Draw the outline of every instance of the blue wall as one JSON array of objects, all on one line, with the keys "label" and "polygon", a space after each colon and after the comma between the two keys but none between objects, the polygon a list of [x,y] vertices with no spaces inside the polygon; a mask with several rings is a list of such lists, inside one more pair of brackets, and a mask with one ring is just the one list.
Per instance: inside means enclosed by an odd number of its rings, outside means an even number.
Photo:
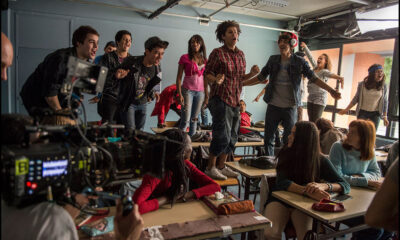
[{"label": "blue wall", "polygon": [[[155,35],[170,42],[161,64],[163,71],[162,89],[175,83],[179,57],[187,51],[187,40],[194,34],[199,34],[204,38],[207,48],[207,54],[220,45],[216,40],[214,32],[218,23],[210,22],[209,26],[200,26],[196,20],[162,15],[150,21],[138,13],[126,8],[77,3],[70,1],[46,0],[20,0],[9,3],[10,10],[2,11],[2,31],[6,33],[14,45],[15,56],[13,66],[10,70],[8,83],[2,83],[2,113],[17,112],[26,112],[19,99],[19,92],[24,82],[46,55],[57,49],[71,46],[72,32],[81,25],[92,25],[100,34],[98,55],[103,54],[104,43],[114,39],[115,32],[124,28],[133,34],[133,45],[129,53],[140,56],[144,51],[144,41],[148,38]],[[261,69],[270,55],[279,53],[276,42],[279,32],[251,27],[241,26],[242,33],[239,38],[238,47],[245,52],[247,64],[247,72],[256,63]],[[262,85],[244,88],[245,96],[249,112],[253,113],[253,121],[264,120],[266,104],[261,101],[257,103],[251,103],[254,98],[262,89]],[[280,28],[285,23],[223,12],[221,12],[213,17],[220,20],[234,20],[243,23]],[[139,8],[153,11],[165,3],[157,1],[134,1],[114,0],[110,1],[92,0],[92,2]],[[198,13],[208,15],[211,11],[203,9],[195,9],[187,6],[177,5],[166,12],[196,17]],[[89,122],[99,120],[95,105],[86,103],[91,96],[85,96],[85,104]],[[149,117],[154,106],[154,102],[148,105],[148,116],[145,127],[146,132],[158,123],[156,117]],[[175,120],[179,117],[172,111],[167,117],[167,120]]]}]

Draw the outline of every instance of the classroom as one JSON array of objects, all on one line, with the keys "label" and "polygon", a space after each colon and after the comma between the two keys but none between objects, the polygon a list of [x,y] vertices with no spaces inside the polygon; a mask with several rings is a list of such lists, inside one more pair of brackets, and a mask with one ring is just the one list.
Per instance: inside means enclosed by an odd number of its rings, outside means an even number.
[{"label": "classroom", "polygon": [[398,173],[399,105],[398,0],[58,0],[1,0],[2,63],[1,102],[2,239],[305,239],[399,239],[399,184]]}]

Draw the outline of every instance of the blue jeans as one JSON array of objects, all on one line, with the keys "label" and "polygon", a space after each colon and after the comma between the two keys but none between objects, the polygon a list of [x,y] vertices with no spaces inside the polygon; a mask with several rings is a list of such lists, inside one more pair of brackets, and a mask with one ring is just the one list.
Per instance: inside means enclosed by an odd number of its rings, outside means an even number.
[{"label": "blue jeans", "polygon": [[239,107],[233,107],[227,104],[221,100],[218,96],[215,96],[210,99],[209,103],[209,107],[212,117],[212,140],[210,144],[210,151],[214,156],[218,156],[222,153],[228,154],[233,151],[238,138],[238,134],[240,119]]},{"label": "blue jeans", "polygon": [[132,104],[129,106],[127,111],[126,112],[122,112],[122,117],[123,123],[125,126],[125,130],[129,130],[130,129],[134,130],[136,129],[141,130],[144,128],[146,117],[147,107],[147,103],[143,104],[137,105]]},{"label": "blue jeans", "polygon": [[282,108],[269,104],[267,108],[265,120],[265,125],[264,144],[267,156],[274,156],[274,149],[273,144],[275,137],[275,133],[277,129],[280,122],[281,122],[284,129],[283,136],[283,144],[287,144],[288,138],[294,125],[297,120],[297,108],[296,106],[288,108]]},{"label": "blue jeans", "polygon": [[376,129],[376,132],[379,126],[380,119],[380,115],[378,111],[374,111],[374,112],[367,111],[360,109],[358,114],[357,119],[371,120],[374,124]]},{"label": "blue jeans", "polygon": [[205,92],[188,90],[184,88],[182,88],[182,94],[184,98],[184,106],[182,111],[181,120],[179,128],[184,131],[189,124],[189,136],[192,136],[196,131],[198,119],[198,116],[200,112],[204,99],[204,93]]},{"label": "blue jeans", "polygon": [[209,124],[208,117],[208,112],[207,108],[201,108],[200,116],[202,124],[204,125],[208,125]]}]

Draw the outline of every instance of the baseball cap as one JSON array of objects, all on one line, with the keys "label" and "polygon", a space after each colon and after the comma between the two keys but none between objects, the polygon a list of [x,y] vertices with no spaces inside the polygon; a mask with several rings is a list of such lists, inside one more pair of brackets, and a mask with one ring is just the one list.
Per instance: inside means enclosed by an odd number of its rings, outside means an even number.
[{"label": "baseball cap", "polygon": [[169,44],[170,43],[166,41],[162,41],[159,37],[156,36],[152,36],[154,37],[151,37],[145,41],[145,49],[153,49],[155,47],[167,48]]}]

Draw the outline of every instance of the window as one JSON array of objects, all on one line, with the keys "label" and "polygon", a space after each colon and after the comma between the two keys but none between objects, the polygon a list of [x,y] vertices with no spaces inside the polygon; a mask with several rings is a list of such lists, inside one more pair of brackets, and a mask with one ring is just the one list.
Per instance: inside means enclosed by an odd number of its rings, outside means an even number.
[{"label": "window", "polygon": [[[332,66],[331,72],[338,73],[338,67],[340,63],[340,75],[344,77],[344,89],[339,89],[343,97],[337,103],[337,107],[334,107],[335,100],[329,95],[326,109],[322,117],[329,119],[335,119],[334,124],[338,127],[347,128],[350,122],[356,119],[355,113],[356,105],[352,108],[348,115],[340,115],[336,113],[340,110],[346,108],[356,94],[358,83],[368,76],[368,69],[371,65],[376,63],[380,64],[384,67],[385,81],[388,89],[394,87],[390,83],[393,61],[396,65],[397,60],[393,56],[395,49],[395,39],[386,39],[384,40],[368,41],[344,44],[342,46],[342,57],[339,59],[340,48],[334,48],[310,51],[316,60],[320,54],[325,53],[331,58]],[[382,119],[377,130],[377,135],[394,138],[398,138],[399,123],[397,119],[392,119],[388,127],[385,126]],[[327,82],[332,87],[336,87],[336,80],[332,79]],[[303,101],[307,101],[308,90],[305,89],[306,92],[303,96]],[[399,112],[399,108],[396,104],[397,116]],[[394,72],[394,78],[396,73]]]}]

